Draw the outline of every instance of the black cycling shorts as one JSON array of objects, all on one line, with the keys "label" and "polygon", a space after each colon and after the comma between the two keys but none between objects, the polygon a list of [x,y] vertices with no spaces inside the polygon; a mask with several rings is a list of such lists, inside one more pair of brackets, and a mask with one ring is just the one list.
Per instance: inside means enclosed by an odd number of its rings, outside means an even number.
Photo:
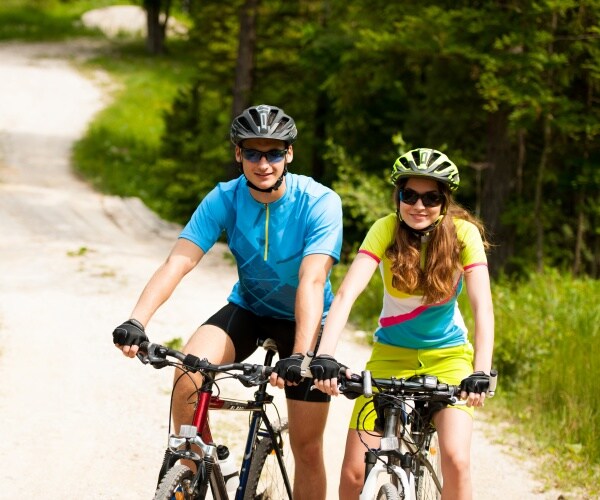
[{"label": "black cycling shorts", "polygon": [[[288,358],[292,353],[294,342],[296,322],[274,318],[258,316],[235,304],[229,303],[203,323],[223,329],[231,339],[235,348],[235,362],[241,362],[248,358],[257,348],[257,341],[272,338],[277,344],[279,359]],[[285,386],[286,398],[294,400],[316,402],[330,402],[330,396],[316,389],[310,390],[313,383],[312,378],[306,378],[296,386]]]}]

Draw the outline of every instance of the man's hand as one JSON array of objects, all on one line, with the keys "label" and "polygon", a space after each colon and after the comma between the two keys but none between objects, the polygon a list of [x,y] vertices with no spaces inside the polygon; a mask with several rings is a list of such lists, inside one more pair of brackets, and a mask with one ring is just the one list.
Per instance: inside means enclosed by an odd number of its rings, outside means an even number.
[{"label": "man's hand", "polygon": [[467,400],[467,406],[484,406],[485,394],[489,388],[489,376],[482,371],[476,371],[468,377],[462,380],[460,385],[461,393],[461,399]]},{"label": "man's hand", "polygon": [[143,342],[149,340],[145,333],[143,325],[138,321],[134,319],[130,319],[118,326],[113,332],[113,341],[115,345],[123,351],[124,355],[134,358],[138,350],[138,346]]},{"label": "man's hand", "polygon": [[280,359],[275,365],[270,380],[271,385],[283,388],[285,381],[289,385],[296,385],[302,380],[301,365],[304,358],[304,355],[300,353],[294,353],[288,358]]}]

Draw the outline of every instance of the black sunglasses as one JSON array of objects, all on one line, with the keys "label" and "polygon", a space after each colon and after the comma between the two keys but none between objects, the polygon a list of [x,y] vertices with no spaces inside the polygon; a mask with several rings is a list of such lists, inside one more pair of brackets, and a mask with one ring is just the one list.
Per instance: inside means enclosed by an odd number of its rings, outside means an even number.
[{"label": "black sunglasses", "polygon": [[251,149],[241,148],[241,152],[244,159],[251,162],[256,163],[260,161],[263,156],[266,158],[267,162],[272,163],[276,163],[282,161],[287,153],[287,149],[282,150],[274,149],[267,151],[262,151]]},{"label": "black sunglasses", "polygon": [[399,199],[400,201],[409,205],[415,205],[420,198],[424,206],[427,207],[436,207],[441,205],[444,200],[443,194],[437,191],[429,191],[424,193],[420,193],[408,188],[404,188],[399,191]]}]

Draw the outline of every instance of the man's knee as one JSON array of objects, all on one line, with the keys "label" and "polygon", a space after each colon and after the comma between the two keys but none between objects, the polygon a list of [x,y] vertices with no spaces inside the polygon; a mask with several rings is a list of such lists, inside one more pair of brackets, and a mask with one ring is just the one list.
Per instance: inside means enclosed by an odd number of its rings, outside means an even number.
[{"label": "man's knee", "polygon": [[322,457],[323,451],[323,445],[322,436],[315,435],[309,436],[302,436],[294,438],[290,434],[290,443],[296,462],[301,461],[307,463],[313,463],[317,461],[319,457]]}]

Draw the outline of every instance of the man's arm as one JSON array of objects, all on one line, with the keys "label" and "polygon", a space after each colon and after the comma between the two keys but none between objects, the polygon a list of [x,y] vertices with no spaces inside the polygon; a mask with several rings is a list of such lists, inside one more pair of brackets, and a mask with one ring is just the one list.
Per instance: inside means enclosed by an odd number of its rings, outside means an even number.
[{"label": "man's arm", "polygon": [[303,258],[299,271],[299,283],[296,296],[295,309],[296,329],[293,352],[297,355],[278,361],[276,369],[271,376],[270,383],[280,388],[284,387],[287,378],[289,384],[295,384],[301,380],[300,370],[301,358],[310,350],[314,350],[321,323],[324,305],[324,290],[328,274],[334,263],[334,259],[330,256],[323,254],[310,254]]},{"label": "man's arm", "polygon": [[[204,255],[202,249],[190,241],[182,238],[178,239],[166,260],[157,270],[151,278],[142,292],[130,316],[145,326],[158,309],[171,295],[184,276],[198,264]],[[121,347],[123,352],[127,357],[134,357],[139,349],[137,345]]]},{"label": "man's arm", "polygon": [[317,336],[321,326],[324,304],[324,290],[328,275],[334,263],[334,259],[330,256],[322,254],[312,254],[303,258],[299,272],[299,284],[296,297],[295,306],[296,332],[293,352],[305,354],[310,350],[314,350]]}]

